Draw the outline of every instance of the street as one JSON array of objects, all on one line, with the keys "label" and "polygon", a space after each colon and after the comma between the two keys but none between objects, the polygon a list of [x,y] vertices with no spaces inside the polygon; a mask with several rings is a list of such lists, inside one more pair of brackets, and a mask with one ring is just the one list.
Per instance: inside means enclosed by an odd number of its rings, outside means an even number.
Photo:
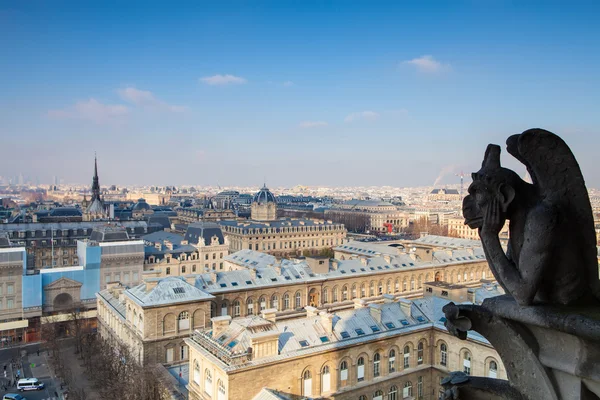
[{"label": "street", "polygon": [[[33,345],[16,346],[0,349],[0,394],[3,395],[7,393],[19,393],[28,400],[54,400],[59,398],[55,387],[47,361],[45,351],[42,351],[39,344],[31,344]],[[16,383],[11,387],[7,387],[6,391],[3,386],[8,386],[9,379],[13,379],[19,371],[22,378],[28,378],[35,377],[45,384],[45,388],[40,391],[35,391],[19,392],[16,387]],[[16,369],[13,369],[12,360],[21,365],[20,370],[18,364]],[[3,370],[6,365],[7,378],[4,378]]]}]

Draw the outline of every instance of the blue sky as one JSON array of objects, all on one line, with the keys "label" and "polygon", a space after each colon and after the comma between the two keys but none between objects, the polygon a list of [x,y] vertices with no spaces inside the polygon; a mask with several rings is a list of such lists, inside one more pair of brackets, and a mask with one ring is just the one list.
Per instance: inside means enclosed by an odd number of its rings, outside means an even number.
[{"label": "blue sky", "polygon": [[[5,151],[0,158],[0,175],[24,174],[48,182],[54,174],[70,182],[90,181],[94,150],[98,153],[102,184],[130,184],[259,185],[265,176],[269,185],[380,185],[403,186],[432,185],[442,170],[448,172],[442,183],[456,183],[453,172],[478,170],[487,142],[503,144],[507,136],[532,127],[542,127],[560,134],[574,150],[590,187],[600,187],[600,176],[595,159],[600,143],[600,52],[599,3],[498,1],[332,2],[192,2],[188,3],[146,2],[4,2],[0,3],[0,133]],[[508,166],[518,166],[505,157]]]}]

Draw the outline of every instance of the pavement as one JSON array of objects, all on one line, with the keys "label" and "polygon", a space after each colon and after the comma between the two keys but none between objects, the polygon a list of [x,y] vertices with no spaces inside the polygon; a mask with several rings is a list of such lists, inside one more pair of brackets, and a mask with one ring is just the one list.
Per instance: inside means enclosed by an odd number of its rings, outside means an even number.
[{"label": "pavement", "polygon": [[[48,365],[46,357],[46,352],[40,349],[40,344],[32,344],[23,346],[16,346],[0,349],[0,394],[3,395],[7,393],[18,393],[30,400],[62,400],[61,391],[57,384],[58,380],[55,380]],[[9,385],[9,380],[13,381],[18,371],[20,374],[21,378],[28,377],[26,378],[35,377],[45,384],[44,390],[35,391],[19,392],[15,384],[4,391],[4,387]],[[2,370],[6,365],[7,378],[4,378]]]}]

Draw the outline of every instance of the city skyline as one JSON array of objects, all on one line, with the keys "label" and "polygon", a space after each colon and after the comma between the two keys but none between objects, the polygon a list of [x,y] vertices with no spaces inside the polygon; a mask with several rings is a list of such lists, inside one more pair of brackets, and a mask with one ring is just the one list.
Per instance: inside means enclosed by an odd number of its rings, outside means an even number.
[{"label": "city skyline", "polygon": [[[599,33],[594,19],[599,7],[594,4],[547,4],[542,10],[533,3],[512,4],[434,3],[425,5],[318,3],[264,3],[251,7],[237,2],[164,9],[159,5],[106,7],[69,2],[21,4],[5,2],[0,9],[0,40],[8,62],[0,65],[0,75],[5,79],[0,97],[0,133],[7,149],[0,161],[1,175],[38,177],[44,183],[59,175],[67,182],[87,184],[91,179],[94,150],[98,152],[101,184],[259,186],[265,177],[270,186],[384,186],[405,187],[430,185],[444,172],[440,185],[457,184],[456,173],[477,171],[486,143],[504,144],[506,137],[532,127],[542,127],[561,135],[576,154],[589,187],[600,187],[600,173],[594,167],[594,150],[600,143],[598,105],[600,54],[594,51]],[[523,175],[524,169],[503,151],[503,163]]]}]

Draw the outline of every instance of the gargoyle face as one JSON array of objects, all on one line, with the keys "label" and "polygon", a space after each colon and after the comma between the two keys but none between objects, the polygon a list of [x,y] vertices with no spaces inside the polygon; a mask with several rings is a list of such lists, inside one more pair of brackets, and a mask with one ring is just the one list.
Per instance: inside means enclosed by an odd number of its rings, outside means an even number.
[{"label": "gargoyle face", "polygon": [[469,194],[463,199],[463,215],[465,219],[465,224],[474,229],[481,228],[483,223],[483,218],[488,204],[492,201],[493,191],[486,184],[479,180],[474,180],[468,189]]}]

